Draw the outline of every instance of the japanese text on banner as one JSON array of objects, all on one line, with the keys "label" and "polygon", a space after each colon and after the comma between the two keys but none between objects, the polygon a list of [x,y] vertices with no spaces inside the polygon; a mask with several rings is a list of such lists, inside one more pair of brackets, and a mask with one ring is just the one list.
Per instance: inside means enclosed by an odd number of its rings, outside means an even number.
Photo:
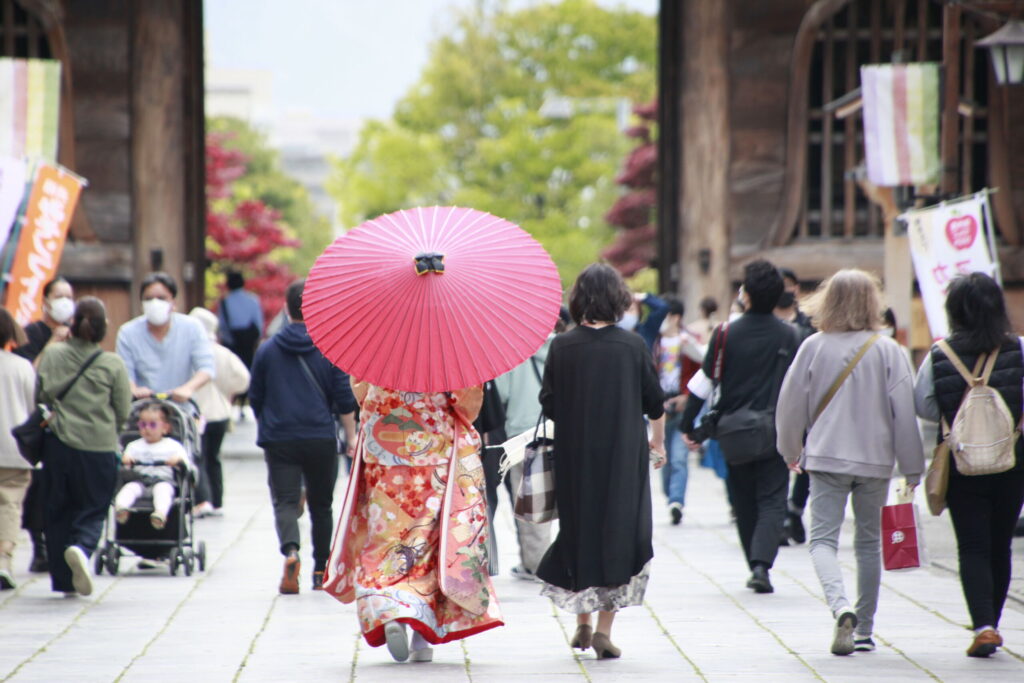
[{"label": "japanese text on banner", "polygon": [[80,178],[58,167],[46,164],[40,164],[28,202],[6,293],[5,305],[21,326],[40,318],[43,286],[56,275],[66,238],[68,229],[83,183]]},{"label": "japanese text on banner", "polygon": [[944,307],[947,289],[957,275],[978,272],[994,275],[994,261],[990,253],[985,232],[988,227],[985,222],[984,198],[976,197],[971,199],[910,212],[904,215],[908,223],[910,246],[916,275],[931,333],[934,340],[948,335],[948,323]]}]

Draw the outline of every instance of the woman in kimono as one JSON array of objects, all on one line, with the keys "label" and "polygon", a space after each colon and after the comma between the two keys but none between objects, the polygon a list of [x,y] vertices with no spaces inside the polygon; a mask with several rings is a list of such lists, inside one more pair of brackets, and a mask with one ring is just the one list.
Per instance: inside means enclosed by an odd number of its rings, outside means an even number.
[{"label": "woman in kimono", "polygon": [[[353,380],[353,388],[361,409],[360,429],[350,480],[325,577],[324,589],[343,603],[355,602],[362,632],[369,646],[386,644],[395,661],[432,661],[431,645],[453,641],[502,625],[500,610],[486,567],[487,515],[482,464],[479,457],[480,438],[471,425],[482,405],[481,387],[443,393],[400,392]],[[411,648],[407,636],[407,626],[413,629]]]},{"label": "woman in kimono", "polygon": [[[569,310],[578,327],[555,338],[548,354],[540,397],[544,415],[555,421],[555,480],[560,532],[540,562],[536,574],[545,584],[541,592],[564,610],[577,614],[577,629],[570,646],[582,649],[593,648],[598,658],[616,658],[622,653],[609,639],[616,611],[643,602],[653,552],[651,499],[649,471],[652,458],[657,469],[665,464],[663,395],[650,351],[641,337],[615,325],[633,298],[617,272],[607,265],[593,264],[580,274],[569,297]],[[652,436],[649,443],[643,414],[651,419]],[[591,627],[591,614],[598,611],[596,630]]]}]

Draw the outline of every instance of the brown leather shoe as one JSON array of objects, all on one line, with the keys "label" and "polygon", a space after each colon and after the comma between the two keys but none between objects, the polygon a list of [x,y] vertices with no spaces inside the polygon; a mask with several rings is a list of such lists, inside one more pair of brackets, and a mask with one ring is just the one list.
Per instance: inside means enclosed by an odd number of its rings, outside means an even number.
[{"label": "brown leather shoe", "polygon": [[299,593],[299,577],[301,566],[300,558],[296,555],[292,554],[285,559],[283,575],[279,587],[280,594],[295,594]]},{"label": "brown leather shoe", "polygon": [[587,624],[579,624],[573,638],[570,643],[571,648],[585,650],[591,647],[593,632],[591,625]]},{"label": "brown leather shoe", "polygon": [[994,653],[998,647],[1003,644],[1003,640],[996,630],[992,629],[987,629],[976,635],[971,645],[967,651],[967,655],[971,657],[987,657]]},{"label": "brown leather shoe", "polygon": [[594,632],[592,639],[592,646],[598,659],[613,658],[619,658],[621,655],[621,650],[612,644],[608,635],[600,632]]}]

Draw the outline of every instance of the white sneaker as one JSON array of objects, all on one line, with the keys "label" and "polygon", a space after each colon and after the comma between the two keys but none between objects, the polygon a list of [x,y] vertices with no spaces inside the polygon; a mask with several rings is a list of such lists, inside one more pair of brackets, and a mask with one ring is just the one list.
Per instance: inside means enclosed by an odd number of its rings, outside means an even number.
[{"label": "white sneaker", "polygon": [[89,560],[83,550],[77,546],[72,545],[67,548],[64,553],[64,558],[68,565],[72,573],[72,584],[76,592],[83,596],[87,596],[91,594],[93,590],[93,586]]},{"label": "white sneaker", "polygon": [[405,624],[400,622],[392,621],[385,624],[384,630],[386,643],[389,652],[394,660],[398,662],[405,662],[409,657],[409,647]]},{"label": "white sneaker", "polygon": [[853,654],[855,645],[854,640],[854,631],[858,620],[856,615],[850,608],[845,608],[837,614],[834,630],[834,635],[831,650],[832,654],[843,656]]},{"label": "white sneaker", "polygon": [[412,650],[409,657],[409,661],[414,662],[432,662],[433,649],[429,647],[425,647],[417,650]]},{"label": "white sneaker", "polygon": [[198,519],[206,517],[211,515],[214,509],[211,503],[207,502],[203,502],[196,505],[193,509],[193,517]]}]

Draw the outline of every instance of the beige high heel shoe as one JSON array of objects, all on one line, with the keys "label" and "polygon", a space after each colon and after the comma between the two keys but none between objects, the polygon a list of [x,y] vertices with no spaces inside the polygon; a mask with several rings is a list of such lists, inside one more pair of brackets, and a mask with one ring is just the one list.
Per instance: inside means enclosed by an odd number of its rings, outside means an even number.
[{"label": "beige high heel shoe", "polygon": [[593,632],[591,625],[587,624],[579,624],[573,638],[570,643],[570,646],[575,649],[585,650],[591,647]]},{"label": "beige high heel shoe", "polygon": [[600,632],[595,632],[592,638],[592,646],[598,659],[613,658],[619,658],[622,651],[611,643],[609,636]]}]

